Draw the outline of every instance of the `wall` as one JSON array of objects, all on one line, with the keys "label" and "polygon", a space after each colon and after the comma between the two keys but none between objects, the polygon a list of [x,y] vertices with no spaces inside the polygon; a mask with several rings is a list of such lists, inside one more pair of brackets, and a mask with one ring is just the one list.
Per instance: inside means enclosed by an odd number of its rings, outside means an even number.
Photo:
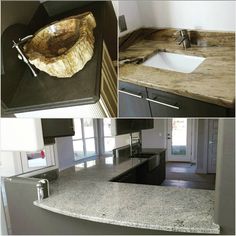
[{"label": "wall", "polygon": [[119,34],[122,36],[141,27],[142,27],[142,22],[141,22],[139,9],[136,1],[119,1],[119,15],[125,15],[126,22],[127,26],[127,30]]},{"label": "wall", "polygon": [[208,141],[208,121],[205,119],[199,119],[198,124],[198,138],[197,145],[198,143],[197,152],[197,162],[196,173],[207,173],[207,159]]},{"label": "wall", "polygon": [[115,1],[113,0],[112,3],[117,19],[119,15],[119,5],[120,3],[116,0]]},{"label": "wall", "polygon": [[28,24],[39,5],[41,3],[38,1],[25,1],[24,3],[15,1],[1,1],[1,33],[9,26],[17,23]]},{"label": "wall", "polygon": [[142,131],[142,147],[145,148],[166,148],[166,142],[167,124],[167,119],[155,119],[154,122],[154,127],[153,129],[145,130]]},{"label": "wall", "polygon": [[179,28],[194,29],[198,29],[222,31],[235,31],[235,7],[236,5],[234,1],[138,1],[138,5],[143,25],[147,27],[161,27],[159,28],[168,27]]},{"label": "wall", "polygon": [[219,119],[218,138],[217,159],[216,182],[216,187],[215,191],[216,195],[215,202],[215,215],[216,223],[220,224],[222,230],[221,234],[225,235],[226,234],[235,235],[235,123],[234,119]]},{"label": "wall", "polygon": [[[130,145],[130,134],[123,134],[125,135],[121,135],[115,136],[115,142],[114,149],[115,149],[129,145]],[[139,133],[132,133],[132,137],[135,138],[139,138]],[[138,141],[136,140],[131,141],[134,143]]]},{"label": "wall", "polygon": [[57,147],[57,151],[58,161],[59,170],[62,170],[75,165],[74,157],[74,153],[73,148],[72,137],[63,137],[61,138],[56,138]]},{"label": "wall", "polygon": [[20,160],[20,152],[5,152],[1,151],[0,154],[0,178],[2,177],[6,177],[16,175],[22,173],[21,163]]},{"label": "wall", "polygon": [[236,5],[234,1],[119,1],[119,15],[125,14],[128,30],[119,34],[122,36],[129,32],[141,27],[154,27],[163,28],[168,27],[177,28],[196,29],[218,31],[235,31],[235,9]]}]

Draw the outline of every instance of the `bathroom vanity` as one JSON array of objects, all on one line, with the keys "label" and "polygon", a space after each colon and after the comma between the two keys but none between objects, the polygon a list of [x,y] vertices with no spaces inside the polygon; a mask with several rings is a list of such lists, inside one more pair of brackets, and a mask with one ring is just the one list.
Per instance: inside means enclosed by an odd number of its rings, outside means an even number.
[{"label": "bathroom vanity", "polygon": [[234,110],[221,106],[216,105],[208,102],[204,102],[199,100],[173,94],[173,93],[163,91],[151,88],[145,87],[130,83],[121,81],[119,83],[119,117],[124,117],[186,117],[187,114],[190,117],[206,117],[210,116],[215,117],[221,117],[234,116]]},{"label": "bathroom vanity", "polygon": [[[90,116],[103,117],[115,117],[117,114],[117,93],[116,84],[117,78],[111,57],[115,58],[110,45],[113,40],[107,37],[107,32],[104,32],[106,28],[106,10],[110,16],[113,10],[108,3],[89,2],[63,3],[45,2],[40,4],[33,17],[28,25],[16,24],[9,27],[2,33],[2,78],[1,82],[2,106],[2,116],[11,116],[18,113],[22,113],[32,111],[38,111],[47,109],[64,108],[75,106],[79,107],[77,116],[83,116],[85,110]],[[94,39],[94,49],[92,58],[85,65],[83,69],[76,73],[70,78],[57,78],[38,70],[34,67],[38,77],[34,77],[26,64],[18,59],[16,50],[12,46],[12,40],[16,41],[30,34],[34,34],[38,30],[51,22],[58,21],[67,17],[80,14],[85,12],[92,12],[96,22],[96,26],[93,31]],[[110,19],[116,29],[116,19],[114,22],[114,17]],[[116,35],[113,35],[114,39],[116,42]]]},{"label": "bathroom vanity", "polygon": [[234,70],[235,66],[234,43],[235,38],[233,33],[226,33],[189,31],[191,42],[191,47],[185,50],[182,46],[177,44],[175,40],[177,29],[140,29],[120,39],[120,50],[119,90],[119,99],[120,117],[129,116],[150,117],[230,117],[234,116],[235,96],[235,74]]}]

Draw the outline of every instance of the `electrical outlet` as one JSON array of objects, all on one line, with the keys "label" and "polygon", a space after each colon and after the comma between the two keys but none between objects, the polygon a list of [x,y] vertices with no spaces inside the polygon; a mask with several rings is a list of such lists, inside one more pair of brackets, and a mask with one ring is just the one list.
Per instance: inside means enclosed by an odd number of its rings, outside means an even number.
[{"label": "electrical outlet", "polygon": [[120,16],[119,17],[119,24],[120,32],[123,32],[127,30],[127,27],[125,17],[126,16],[122,15]]}]

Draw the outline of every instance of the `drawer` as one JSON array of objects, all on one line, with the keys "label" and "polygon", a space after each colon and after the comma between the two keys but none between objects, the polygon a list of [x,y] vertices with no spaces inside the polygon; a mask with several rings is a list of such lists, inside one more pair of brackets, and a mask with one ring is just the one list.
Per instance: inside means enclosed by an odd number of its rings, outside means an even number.
[{"label": "drawer", "polygon": [[151,117],[151,113],[149,103],[146,99],[147,97],[147,92],[145,87],[143,87],[135,85],[129,83],[119,82],[119,117]]},{"label": "drawer", "polygon": [[147,88],[148,95],[147,99],[150,103],[151,112],[154,117],[220,117],[224,117],[229,115],[229,111],[226,108],[212,104],[200,101],[193,99],[180,96],[168,93],[153,89]]}]

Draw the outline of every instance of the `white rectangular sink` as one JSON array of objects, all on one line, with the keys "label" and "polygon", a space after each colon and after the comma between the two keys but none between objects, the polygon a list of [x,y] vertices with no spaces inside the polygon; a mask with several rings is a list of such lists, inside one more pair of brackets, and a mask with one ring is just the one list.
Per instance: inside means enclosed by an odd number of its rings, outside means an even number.
[{"label": "white rectangular sink", "polygon": [[159,52],[145,61],[145,62],[141,64],[143,65],[156,68],[164,69],[179,72],[186,73],[190,73],[194,71],[205,59],[204,57],[190,56],[179,54],[170,53],[164,52]]}]

